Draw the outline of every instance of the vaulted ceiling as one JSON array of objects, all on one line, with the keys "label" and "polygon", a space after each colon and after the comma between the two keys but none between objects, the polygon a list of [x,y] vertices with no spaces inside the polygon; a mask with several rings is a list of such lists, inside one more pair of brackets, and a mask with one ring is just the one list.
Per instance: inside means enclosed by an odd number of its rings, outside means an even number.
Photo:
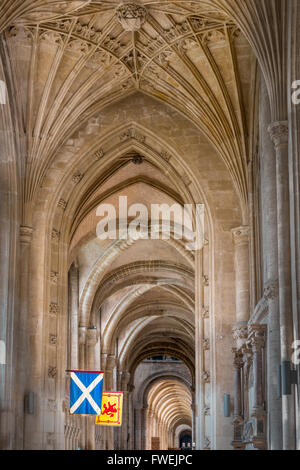
[{"label": "vaulted ceiling", "polygon": [[[114,1],[93,2],[75,11],[69,9],[61,18],[43,22],[44,15],[36,11],[24,15],[5,31],[16,90],[19,100],[19,120],[26,136],[23,151],[27,156],[27,163],[23,165],[27,183],[24,189],[24,204],[32,200],[60,146],[70,138],[78,137],[82,129],[99,109],[130,94],[140,91],[167,103],[192,120],[197,127],[202,130],[215,146],[226,164],[240,198],[246,203],[247,197],[246,169],[247,165],[247,124],[251,117],[250,96],[252,83],[251,66],[253,59],[251,48],[229,16],[203,2],[139,2],[138,6],[120,5]],[[77,9],[80,2],[72,2]]]}]

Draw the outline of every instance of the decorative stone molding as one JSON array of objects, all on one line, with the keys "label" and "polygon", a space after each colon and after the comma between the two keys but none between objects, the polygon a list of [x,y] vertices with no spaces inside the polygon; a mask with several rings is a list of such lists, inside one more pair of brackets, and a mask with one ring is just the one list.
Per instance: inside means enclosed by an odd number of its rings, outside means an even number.
[{"label": "decorative stone molding", "polygon": [[101,157],[102,159],[104,155],[104,151],[103,148],[101,148],[97,150],[94,154],[95,161],[96,159],[97,161],[101,159]]},{"label": "decorative stone molding", "polygon": [[268,128],[268,131],[275,148],[283,144],[287,144],[288,142],[288,133],[289,135],[288,121],[278,121],[271,123]]},{"label": "decorative stone molding", "polygon": [[60,235],[61,235],[59,231],[55,229],[52,229],[51,235],[51,239],[55,241],[59,241],[60,239]]},{"label": "decorative stone molding", "polygon": [[50,302],[49,309],[49,313],[53,315],[57,315],[59,312],[59,305],[56,303],[52,302],[51,304]]},{"label": "decorative stone molding", "polygon": [[83,178],[84,175],[82,173],[78,172],[74,174],[72,178],[72,182],[76,185],[76,184],[80,184],[79,183]]},{"label": "decorative stone molding", "polygon": [[204,405],[203,409],[202,410],[203,415],[206,416],[210,416],[210,406],[208,405]]},{"label": "decorative stone molding", "polygon": [[32,240],[33,228],[28,226],[20,226],[20,242],[23,244],[30,244]]},{"label": "decorative stone molding", "polygon": [[231,230],[233,241],[234,244],[237,245],[248,244],[249,242],[249,227],[247,226],[241,226]]},{"label": "decorative stone molding", "polygon": [[53,271],[50,274],[50,280],[52,284],[56,284],[58,283],[59,275],[57,272]]},{"label": "decorative stone molding", "polygon": [[116,10],[116,16],[120,24],[121,24],[125,31],[138,31],[145,22],[147,17],[147,12],[146,8],[140,5],[133,3],[126,3],[120,5]]},{"label": "decorative stone molding", "polygon": [[279,295],[279,281],[277,280],[270,280],[266,285],[264,289],[264,299],[267,300],[272,300],[276,299]]},{"label": "decorative stone molding", "polygon": [[58,207],[64,210],[65,210],[67,206],[67,202],[63,199],[60,199],[58,202]]},{"label": "decorative stone molding", "polygon": [[54,378],[52,379],[56,378],[57,374],[57,367],[55,366],[48,366],[48,377],[50,378]]},{"label": "decorative stone molding", "polygon": [[202,344],[204,350],[209,350],[210,348],[210,340],[208,338],[204,338],[206,339],[203,339]]},{"label": "decorative stone molding", "polygon": [[203,275],[202,279],[203,283],[204,288],[205,287],[208,287],[209,285],[209,279],[208,275]]}]

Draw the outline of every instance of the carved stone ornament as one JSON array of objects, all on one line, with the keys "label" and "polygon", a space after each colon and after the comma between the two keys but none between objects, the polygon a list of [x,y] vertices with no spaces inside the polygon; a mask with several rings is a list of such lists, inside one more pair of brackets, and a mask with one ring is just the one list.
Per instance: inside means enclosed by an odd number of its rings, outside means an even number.
[{"label": "carved stone ornament", "polygon": [[132,159],[132,163],[136,164],[134,165],[139,165],[143,163],[143,158],[142,156],[137,154],[138,155],[134,155]]},{"label": "carved stone ornament", "polygon": [[264,291],[264,296],[265,300],[273,300],[277,298],[279,294],[279,281],[277,280],[272,280],[274,281],[269,281],[269,283],[265,286]]},{"label": "carved stone ornament", "polygon": [[237,325],[232,329],[233,333],[233,337],[235,341],[239,340],[243,340],[244,341],[248,339],[248,325]]},{"label": "carved stone ornament", "polygon": [[50,334],[49,337],[49,341],[50,345],[56,345],[57,343],[57,336],[53,334]]},{"label": "carved stone ornament", "polygon": [[60,199],[58,202],[58,207],[64,210],[65,210],[67,206],[67,202],[63,199]]},{"label": "carved stone ornament", "polygon": [[288,140],[288,132],[289,134],[288,125],[288,121],[278,121],[271,123],[268,129],[271,139],[276,147],[282,144],[287,144]]},{"label": "carved stone ornament", "polygon": [[118,20],[126,32],[127,31],[138,31],[145,22],[147,17],[147,10],[143,6],[132,3],[127,3],[119,5],[116,11],[116,16]]},{"label": "carved stone ornament", "polygon": [[207,307],[203,307],[202,312],[202,318],[204,319],[208,319],[209,317],[209,308]]},{"label": "carved stone ornament", "polygon": [[56,378],[57,372],[57,367],[53,366],[49,366],[48,369],[48,377],[51,378]]},{"label": "carved stone ornament", "polygon": [[208,383],[210,382],[210,373],[208,371],[204,371],[202,374],[202,378],[203,382]]},{"label": "carved stone ornament", "polygon": [[60,232],[58,230],[54,229],[53,229],[51,233],[51,239],[55,241],[59,241],[60,239]]},{"label": "carved stone ornament", "polygon": [[59,274],[57,272],[53,271],[51,271],[50,276],[50,280],[52,284],[57,284],[58,282]]},{"label": "carved stone ornament", "polygon": [[82,180],[83,176],[83,173],[82,175],[79,171],[78,173],[74,174],[72,178],[72,182],[75,184],[77,184]]},{"label": "carved stone ornament", "polygon": [[49,308],[49,313],[53,315],[57,315],[59,312],[59,307],[57,303],[52,303],[54,302],[50,303]]},{"label": "carved stone ornament", "polygon": [[99,160],[102,158],[103,158],[104,154],[104,150],[101,148],[97,150],[94,155],[96,160],[98,161]]},{"label": "carved stone ornament", "polygon": [[126,140],[132,139],[137,140],[137,141],[142,143],[145,142],[145,136],[144,136],[139,133],[133,128],[129,128],[125,132],[124,131],[120,137],[121,142],[128,141]]}]

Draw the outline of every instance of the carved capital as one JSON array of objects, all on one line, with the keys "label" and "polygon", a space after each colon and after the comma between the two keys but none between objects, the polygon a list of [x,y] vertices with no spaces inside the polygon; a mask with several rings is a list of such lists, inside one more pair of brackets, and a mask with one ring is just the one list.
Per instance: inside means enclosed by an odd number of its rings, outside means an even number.
[{"label": "carved capital", "polygon": [[248,325],[246,324],[242,324],[244,325],[238,325],[234,326],[232,330],[233,334],[233,337],[236,342],[239,341],[243,343],[245,343],[248,337]]},{"label": "carved capital", "polygon": [[233,366],[234,364],[235,369],[240,369],[243,367],[244,363],[244,359],[242,351],[236,348],[233,348],[232,351],[234,355]]},{"label": "carved capital", "polygon": [[271,139],[274,144],[275,148],[281,145],[286,145],[288,142],[288,131],[289,133],[288,125],[288,121],[278,121],[271,123],[268,128],[268,131],[270,135]]},{"label": "carved capital", "polygon": [[233,240],[234,245],[238,246],[239,245],[248,244],[249,242],[249,227],[247,226],[241,226],[231,230],[232,234]]}]

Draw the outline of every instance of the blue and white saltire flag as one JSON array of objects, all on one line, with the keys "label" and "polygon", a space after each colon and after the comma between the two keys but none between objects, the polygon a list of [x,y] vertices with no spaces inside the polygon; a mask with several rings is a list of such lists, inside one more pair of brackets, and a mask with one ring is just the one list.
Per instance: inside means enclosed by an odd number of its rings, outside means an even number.
[{"label": "blue and white saltire flag", "polygon": [[96,415],[101,415],[103,380],[103,372],[95,371],[71,371],[70,394],[70,414]]}]

